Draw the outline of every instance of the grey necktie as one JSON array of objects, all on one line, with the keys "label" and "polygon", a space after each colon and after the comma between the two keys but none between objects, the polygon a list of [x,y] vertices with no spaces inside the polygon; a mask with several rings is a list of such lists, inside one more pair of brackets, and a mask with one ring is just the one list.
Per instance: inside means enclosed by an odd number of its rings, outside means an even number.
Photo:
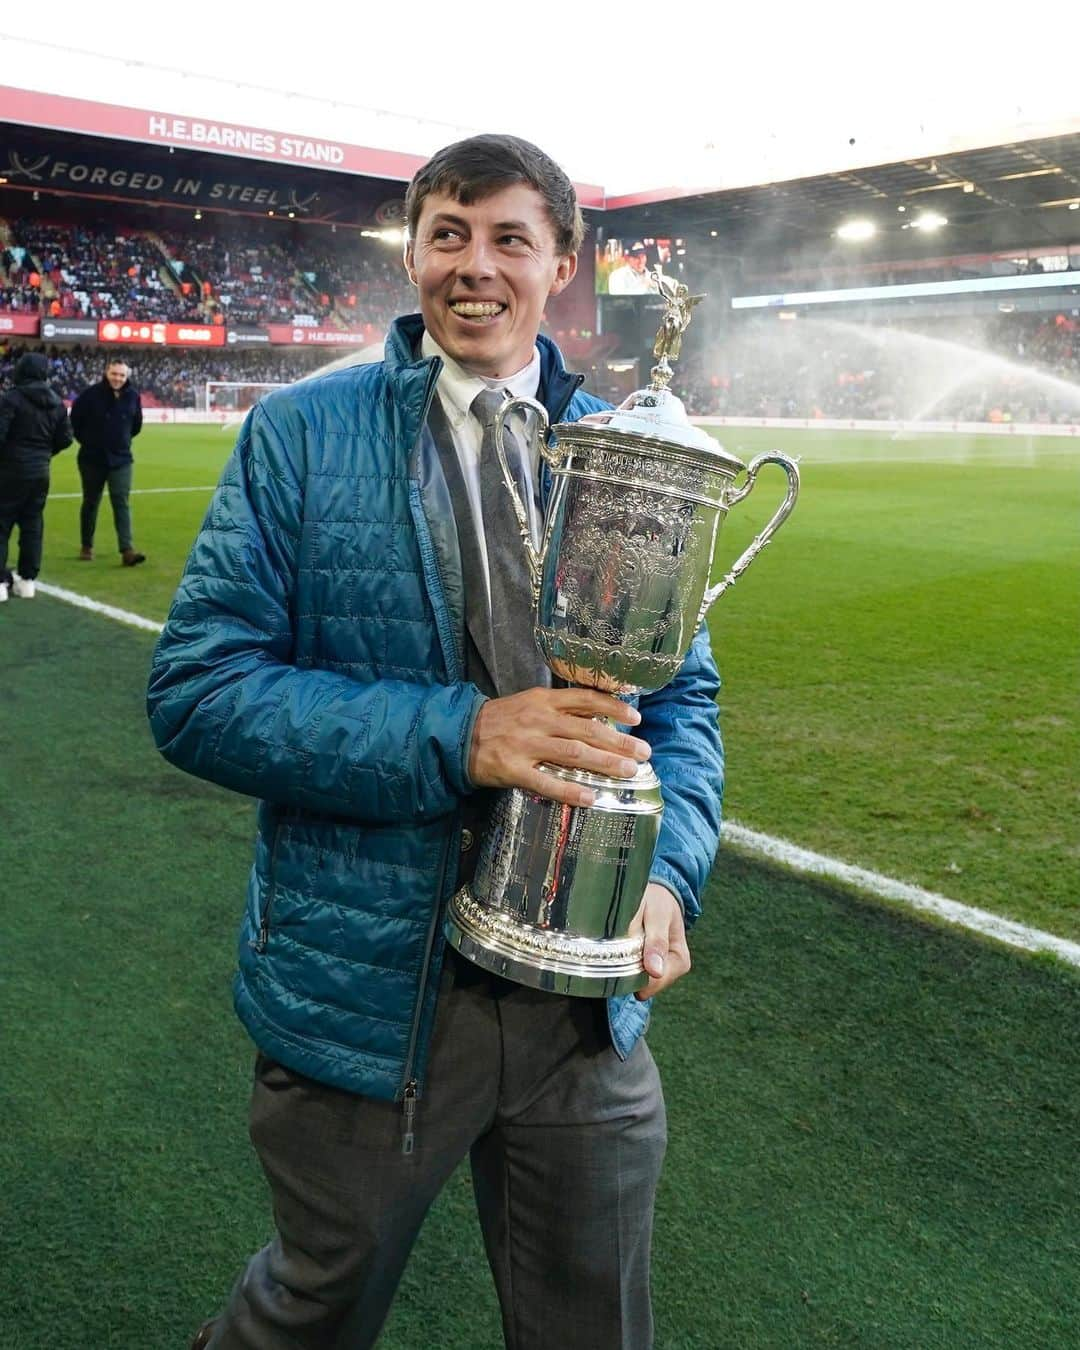
[{"label": "grey necktie", "polygon": [[[535,645],[532,588],[524,544],[499,461],[495,441],[496,433],[495,415],[507,396],[503,391],[484,390],[472,401],[471,410],[483,427],[479,474],[484,543],[487,554],[491,601],[492,629],[497,667],[495,674],[499,694],[503,696],[550,682],[550,675]],[[504,431],[504,450],[524,504],[533,495],[524,448],[509,428]]]}]

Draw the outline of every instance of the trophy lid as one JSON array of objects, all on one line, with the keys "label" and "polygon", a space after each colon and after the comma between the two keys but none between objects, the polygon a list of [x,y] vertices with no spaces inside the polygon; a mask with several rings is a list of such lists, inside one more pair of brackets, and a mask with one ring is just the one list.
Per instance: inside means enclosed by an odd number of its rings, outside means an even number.
[{"label": "trophy lid", "polygon": [[690,321],[693,307],[706,297],[700,295],[690,296],[687,285],[665,276],[659,264],[651,276],[654,289],[665,299],[664,315],[652,351],[659,361],[652,371],[650,387],[632,393],[617,409],[587,415],[575,422],[555,428],[560,439],[592,438],[593,430],[620,437],[633,436],[633,447],[649,454],[688,456],[722,473],[733,476],[746,468],[743,462],[723,449],[719,442],[702,428],[691,424],[682,401],[667,388],[673,374],[669,360],[678,359],[683,334]]},{"label": "trophy lid", "polygon": [[745,466],[743,462],[725,450],[715,438],[691,423],[681,400],[666,388],[657,390],[650,388],[634,392],[616,409],[587,415],[565,429],[571,434],[581,428],[592,427],[620,435],[629,434],[653,443],[649,448],[661,454],[664,448],[706,456],[713,467],[733,473],[741,472]]}]

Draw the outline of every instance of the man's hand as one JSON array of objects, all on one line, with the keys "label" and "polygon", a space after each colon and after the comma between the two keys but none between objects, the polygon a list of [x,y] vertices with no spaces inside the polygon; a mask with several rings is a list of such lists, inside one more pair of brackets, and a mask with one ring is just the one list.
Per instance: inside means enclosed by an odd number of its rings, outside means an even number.
[{"label": "man's hand", "polygon": [[649,883],[638,911],[630,927],[630,933],[644,932],[645,937],[643,958],[645,969],[650,978],[647,985],[635,993],[638,1000],[649,999],[668,987],[691,969],[691,960],[686,938],[682,909],[676,897],[665,887],[657,883]]},{"label": "man's hand", "polygon": [[631,778],[652,753],[647,743],[594,718],[609,718],[635,726],[641,719],[636,709],[611,695],[583,688],[549,689],[537,688],[484,703],[475,721],[469,759],[469,776],[476,786],[517,787],[572,806],[591,806],[596,798],[593,790],[563,780],[537,767],[544,763],[621,778]]}]

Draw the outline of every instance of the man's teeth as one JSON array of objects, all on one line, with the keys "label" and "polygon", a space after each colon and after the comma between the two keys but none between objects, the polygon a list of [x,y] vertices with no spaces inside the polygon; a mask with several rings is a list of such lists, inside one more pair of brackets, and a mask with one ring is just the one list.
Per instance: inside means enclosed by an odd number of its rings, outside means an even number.
[{"label": "man's teeth", "polygon": [[450,307],[454,313],[468,317],[492,317],[500,313],[504,308],[503,304],[491,302],[452,302]]}]

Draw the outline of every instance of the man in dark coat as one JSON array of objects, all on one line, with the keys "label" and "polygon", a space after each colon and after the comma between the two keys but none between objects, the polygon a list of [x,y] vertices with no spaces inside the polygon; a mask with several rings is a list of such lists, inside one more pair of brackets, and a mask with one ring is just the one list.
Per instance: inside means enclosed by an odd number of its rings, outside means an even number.
[{"label": "man in dark coat", "polygon": [[71,419],[75,437],[79,443],[78,465],[82,482],[83,500],[80,515],[81,544],[80,559],[91,562],[98,509],[107,485],[123,566],[134,566],[145,561],[145,555],[134,549],[129,501],[133,474],[132,440],[142,429],[142,411],[139,393],[130,381],[130,368],[121,358],[113,358],[108,361],[103,379],[82,392],[72,406]]},{"label": "man in dark coat", "polygon": [[[47,383],[48,363],[44,355],[29,352],[20,358],[14,369],[14,387],[0,396],[0,601],[7,601],[10,588],[20,598],[33,598],[42,556],[44,510],[49,489],[51,457],[71,444],[74,437],[64,403]],[[13,575],[7,571],[8,540],[14,526],[20,528],[17,572]]]}]

